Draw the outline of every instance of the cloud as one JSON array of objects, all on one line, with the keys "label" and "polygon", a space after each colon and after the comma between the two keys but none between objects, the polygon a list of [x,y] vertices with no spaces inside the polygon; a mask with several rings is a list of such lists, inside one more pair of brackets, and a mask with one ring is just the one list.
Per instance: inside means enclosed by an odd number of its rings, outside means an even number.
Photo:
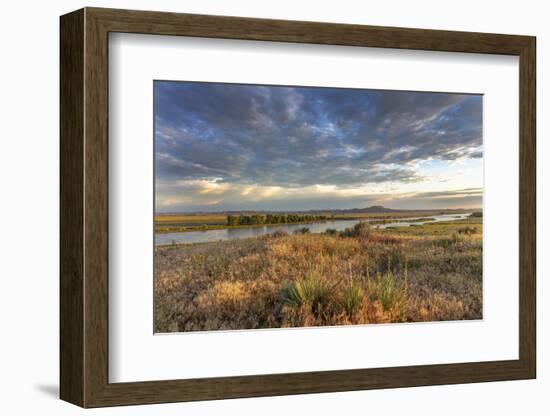
[{"label": "cloud", "polygon": [[178,181],[158,184],[156,190],[156,198],[157,210],[162,212],[195,211],[260,210],[289,210],[293,211],[311,209],[345,209],[377,205],[382,205],[393,208],[413,209],[434,208],[481,207],[482,190],[478,188],[425,192],[370,192],[368,187],[361,188],[314,185],[297,188],[271,186],[236,184],[204,180],[194,180],[192,181]]},{"label": "cloud", "polygon": [[447,198],[462,198],[468,196],[482,196],[482,188],[466,188],[464,189],[453,190],[447,191],[439,191],[423,192],[413,193],[416,198],[430,199]]},{"label": "cloud", "polygon": [[451,160],[472,155],[478,157],[481,144],[481,97],[468,95],[317,88],[293,88],[204,83],[156,82],[155,86],[157,175],[162,178],[220,178],[225,181],[271,185],[300,186],[317,183],[332,184],[369,183],[418,179],[415,171],[405,164],[428,158]]},{"label": "cloud", "polygon": [[230,84],[156,81],[154,89],[155,103],[155,183],[187,183],[191,186],[200,182],[232,185],[228,189],[243,187],[283,188],[304,189],[317,185],[345,188],[391,183],[408,184],[426,181],[426,176],[418,167],[419,161],[434,160],[449,162],[482,157],[482,96],[476,95],[347,89],[262,86]]}]

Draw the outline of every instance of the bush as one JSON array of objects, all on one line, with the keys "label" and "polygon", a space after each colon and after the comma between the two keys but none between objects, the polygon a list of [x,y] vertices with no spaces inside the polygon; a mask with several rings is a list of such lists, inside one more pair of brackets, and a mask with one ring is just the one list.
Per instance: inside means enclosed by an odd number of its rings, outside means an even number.
[{"label": "bush", "polygon": [[327,281],[321,277],[317,271],[311,270],[305,276],[293,282],[285,284],[281,290],[281,299],[282,303],[296,308],[303,307],[311,308],[313,314],[318,315],[323,306],[329,304],[331,300],[333,290],[336,285],[329,285]]},{"label": "bush", "polygon": [[354,227],[348,228],[341,232],[342,237],[352,237],[367,238],[372,234],[372,229],[367,222],[358,222]]},{"label": "bush", "polygon": [[379,292],[380,300],[385,310],[395,309],[396,305],[398,308],[403,302],[405,298],[406,293],[402,285],[397,285],[394,278],[391,273],[386,273],[380,280],[379,278],[380,283],[379,288]]},{"label": "bush", "polygon": [[474,234],[477,232],[477,228],[475,227],[470,227],[466,226],[468,227],[463,227],[458,229],[457,232],[460,234],[464,234],[469,235]]},{"label": "bush", "polygon": [[309,234],[310,232],[309,228],[305,227],[303,227],[294,231],[293,234]]},{"label": "bush", "polygon": [[482,218],[483,215],[482,212],[475,212],[471,214],[470,217],[477,218]]},{"label": "bush", "polygon": [[372,301],[379,300],[385,311],[391,311],[397,321],[402,320],[405,316],[407,311],[408,293],[408,273],[407,262],[405,262],[404,273],[404,279],[400,282],[397,281],[391,269],[391,259],[388,259],[388,268],[385,274],[377,273],[377,278],[368,282],[369,299]]},{"label": "bush", "polygon": [[348,315],[351,316],[357,312],[362,305],[364,294],[363,288],[355,280],[351,280],[348,286],[343,290],[342,300],[343,306]]},{"label": "bush", "polygon": [[268,234],[272,237],[283,237],[288,236],[288,233],[285,231],[281,230],[277,230],[270,234]]},{"label": "bush", "polygon": [[440,239],[441,240],[436,240],[435,244],[438,246],[445,248],[448,248],[459,245],[465,241],[465,238],[462,233],[456,232],[449,236],[451,237]]}]

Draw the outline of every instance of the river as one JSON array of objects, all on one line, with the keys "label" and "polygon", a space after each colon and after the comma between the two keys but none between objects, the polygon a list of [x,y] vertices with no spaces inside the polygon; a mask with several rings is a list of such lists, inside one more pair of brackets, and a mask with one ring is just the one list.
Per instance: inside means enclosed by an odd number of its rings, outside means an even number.
[{"label": "river", "polygon": [[[155,233],[155,246],[176,243],[183,243],[187,244],[208,242],[223,241],[245,238],[256,237],[272,233],[276,231],[282,231],[291,234],[298,229],[307,228],[310,233],[321,233],[329,229],[340,231],[353,226],[361,221],[379,221],[379,219],[364,219],[360,220],[338,220],[312,223],[302,224],[284,224],[265,226],[236,228],[170,233]],[[448,214],[418,217],[390,219],[388,223],[372,225],[376,228],[385,228],[399,226],[421,225],[427,223],[458,220],[467,218],[471,213],[464,213],[460,214]],[[421,221],[424,217],[427,221]]]}]

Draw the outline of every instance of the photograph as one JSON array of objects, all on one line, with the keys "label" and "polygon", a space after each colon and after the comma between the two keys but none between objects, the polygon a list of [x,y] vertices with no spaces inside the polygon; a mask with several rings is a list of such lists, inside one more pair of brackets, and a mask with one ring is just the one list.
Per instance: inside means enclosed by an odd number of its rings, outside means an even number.
[{"label": "photograph", "polygon": [[483,319],[483,95],[470,92],[418,91],[276,85],[240,84],[156,79],[153,83],[154,141],[154,258],[154,333],[267,329],[476,320]]}]

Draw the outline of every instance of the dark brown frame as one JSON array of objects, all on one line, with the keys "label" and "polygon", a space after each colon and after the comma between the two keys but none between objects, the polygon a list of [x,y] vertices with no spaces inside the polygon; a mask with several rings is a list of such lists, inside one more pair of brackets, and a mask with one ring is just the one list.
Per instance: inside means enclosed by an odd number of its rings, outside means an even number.
[{"label": "dark brown frame", "polygon": [[[152,12],[90,8],[86,8],[62,16],[60,20],[61,38],[60,62],[61,68],[60,108],[61,112],[60,280],[60,395],[62,399],[83,407],[90,407],[344,391],[415,386],[527,379],[536,378],[536,233],[535,65],[536,41],[534,37],[524,36],[398,28]],[[109,383],[108,376],[108,40],[109,32],[117,32],[356,46],[511,55],[519,56],[520,74],[520,145],[520,194],[519,337],[519,360],[330,371],[128,383]]]}]

